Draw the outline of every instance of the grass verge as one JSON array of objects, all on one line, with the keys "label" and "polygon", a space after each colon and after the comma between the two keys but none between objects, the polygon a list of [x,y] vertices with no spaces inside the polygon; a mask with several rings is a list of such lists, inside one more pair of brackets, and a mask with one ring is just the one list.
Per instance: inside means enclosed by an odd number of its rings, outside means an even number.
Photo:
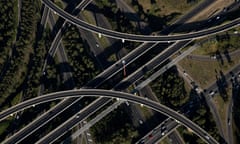
[{"label": "grass verge", "polygon": [[[170,20],[170,21],[166,22],[169,24],[176,20],[180,15],[184,14],[199,3],[202,0],[196,0],[193,2],[188,2],[185,0],[178,0],[177,5],[175,0],[158,0],[150,1],[142,0],[138,0],[138,4],[139,4],[141,8],[142,6],[143,12],[156,17],[164,17]],[[133,5],[133,3],[131,0],[127,0],[127,2],[129,5]],[[136,10],[134,11],[138,11],[137,7],[135,6],[132,7]]]},{"label": "grass verge", "polygon": [[201,85],[201,87],[206,88],[214,81],[216,80],[216,72],[222,71],[224,74],[229,70],[240,63],[240,59],[237,57],[232,57],[232,63],[229,63],[225,61],[224,62],[222,65],[219,61],[201,61],[193,60],[186,58],[179,62],[179,66],[180,64],[185,70],[197,83]]},{"label": "grass verge", "polygon": [[212,39],[206,38],[209,39],[208,41],[202,44],[202,46],[194,51],[193,54],[202,55],[207,55],[216,54],[217,50],[218,51],[222,53],[227,50],[227,52],[231,52],[235,50],[239,49],[239,43],[240,39],[239,35],[233,35],[226,33],[222,35],[217,35],[214,39],[214,36]]},{"label": "grass verge", "polygon": [[[221,121],[223,128],[223,133],[224,131],[226,136],[227,129],[226,125],[227,121],[227,110],[229,103],[229,101],[224,101],[222,97],[218,95],[217,95],[213,97],[213,100],[216,107],[218,111]],[[232,95],[231,94],[231,88],[228,88],[227,91],[228,96]]]}]

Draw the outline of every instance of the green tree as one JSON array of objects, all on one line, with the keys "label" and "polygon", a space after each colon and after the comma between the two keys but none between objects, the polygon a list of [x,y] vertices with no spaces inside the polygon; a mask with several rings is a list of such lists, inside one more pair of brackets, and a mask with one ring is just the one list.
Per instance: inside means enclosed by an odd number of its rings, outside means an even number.
[{"label": "green tree", "polygon": [[183,79],[180,77],[179,77],[177,72],[175,68],[172,68],[166,72],[151,84],[151,86],[153,90],[156,94],[158,98],[161,103],[165,104],[174,108],[177,108],[183,105],[188,99],[189,98],[186,92]]}]

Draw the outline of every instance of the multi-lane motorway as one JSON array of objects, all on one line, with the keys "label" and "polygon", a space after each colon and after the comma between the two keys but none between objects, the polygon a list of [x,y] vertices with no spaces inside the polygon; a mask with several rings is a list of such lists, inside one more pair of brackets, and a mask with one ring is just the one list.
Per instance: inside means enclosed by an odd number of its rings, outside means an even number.
[{"label": "multi-lane motorway", "polygon": [[[141,55],[137,55],[137,57],[135,57],[135,59],[145,53],[141,53]],[[155,46],[156,44],[150,44],[152,45],[149,49],[152,48],[152,46]],[[70,127],[71,123],[70,124],[68,124],[69,127]],[[61,129],[61,130],[64,130],[64,129]],[[161,58],[164,59],[164,58]],[[59,130],[60,131],[60,129]],[[143,45],[144,46],[144,45]],[[142,46],[141,46],[142,47]],[[134,60],[134,59],[133,60]],[[121,83],[121,82],[120,83]],[[74,119],[73,120],[74,120]],[[70,122],[70,121],[69,121]],[[67,125],[67,124],[66,125]],[[56,135],[55,136],[56,136]]]},{"label": "multi-lane motorway", "polygon": [[69,22],[84,29],[88,30],[92,32],[104,35],[108,37],[110,37],[118,39],[122,39],[131,41],[150,42],[166,42],[179,41],[190,40],[202,37],[209,35],[212,35],[230,29],[239,25],[240,25],[240,18],[234,20],[230,22],[220,26],[218,26],[211,28],[202,30],[197,32],[193,32],[185,34],[168,35],[168,36],[161,35],[157,36],[145,35],[139,35],[123,33],[110,30],[95,26],[87,23],[75,17],[58,7],[52,2],[49,0],[42,0],[42,2],[57,14],[62,17]]},{"label": "multi-lane motorway", "polygon": [[[56,128],[59,130],[57,131],[58,133],[61,134],[65,132],[65,127],[73,127],[76,123],[75,117],[74,115],[71,119],[70,121],[69,119],[69,123],[64,123],[64,125],[61,125],[63,126]],[[53,141],[54,139],[57,135],[56,133],[55,135],[52,133],[56,132],[56,131],[50,133],[52,134],[47,136],[49,137],[46,137],[49,141],[52,139]],[[185,51],[181,56],[178,57],[184,57],[185,55],[191,52],[196,46],[192,46],[194,47],[189,49],[192,50],[189,52],[189,50]],[[164,72],[165,71],[161,71],[161,72],[160,74]],[[123,82],[118,83],[121,85],[121,83],[125,83]],[[115,88],[115,90],[117,86],[118,88],[118,85],[116,85]],[[78,122],[80,122],[81,119],[80,118]],[[95,106],[96,108],[99,106]],[[170,67],[171,66],[167,67],[170,68]],[[164,70],[166,70],[165,67]],[[45,137],[43,138],[41,139],[44,139]],[[176,62],[175,60],[174,62]],[[131,81],[130,83],[132,83]],[[134,78],[134,75],[133,76]]]},{"label": "multi-lane motorway", "polygon": [[[54,107],[46,113],[42,115],[35,120],[31,123],[10,137],[5,140],[5,142],[14,143],[22,141],[24,139],[33,133],[60,114],[70,107],[76,103],[81,100],[81,98],[77,98],[75,99],[66,99]],[[56,35],[53,41],[51,46],[47,57],[45,60],[43,68],[43,72],[45,71],[46,67],[47,64],[52,57],[54,57],[55,53],[57,53],[59,60],[63,62],[67,62],[67,57],[65,53],[65,51],[61,42],[61,38],[66,28],[67,24],[65,21],[64,23]],[[41,21],[41,25],[44,27],[45,26],[47,22],[47,18],[49,17],[50,27],[51,29],[55,25],[55,21],[53,16],[48,7],[44,7],[43,14]],[[72,13],[74,13],[77,9],[81,8],[85,8],[90,2],[85,0],[78,4],[75,9]],[[71,73],[66,70],[68,72],[64,75],[63,79],[68,80],[72,78],[72,77]],[[44,88],[42,84],[40,87],[39,95],[43,95],[42,94]],[[74,83],[72,80],[71,84],[73,87]]]},{"label": "multi-lane motorway", "polygon": [[[140,54],[134,53],[135,54],[131,56],[137,55],[135,58],[136,60],[136,57],[137,57],[145,52],[146,52],[146,48],[148,50],[151,48],[146,47],[151,45],[152,46],[157,44],[150,44],[144,43],[142,46],[146,46],[144,51],[142,47],[141,48],[140,50],[140,48],[136,50],[136,51],[138,50]],[[122,61],[121,60],[117,62],[120,64],[113,65],[112,68],[113,70],[114,68],[119,71],[120,71],[122,67],[121,66]],[[103,77],[99,76],[101,77],[96,77],[98,78],[93,81],[90,82],[97,84],[95,83],[97,83],[101,85],[101,82],[103,82]],[[221,32],[221,30],[225,30],[225,28],[227,29],[231,27],[227,26],[225,26],[224,24],[223,29],[219,29]],[[129,58],[129,63],[126,64],[130,64],[132,60],[133,61],[134,61],[134,56],[133,58]],[[120,36],[117,37],[118,39],[127,39],[129,38],[123,38]],[[172,40],[171,39],[172,36],[168,36],[171,38],[169,39],[167,40],[169,41],[175,41],[174,39]],[[236,20],[235,24],[239,24],[239,20]],[[106,72],[111,75],[111,71]],[[144,39],[148,37],[148,36],[143,36]],[[135,39],[137,40],[133,40],[136,41],[143,41],[141,40]],[[115,72],[117,71],[112,71],[112,73],[113,73],[117,74]],[[207,33],[208,34],[207,32],[212,30],[210,29],[211,30],[207,30],[206,34]],[[155,38],[158,38],[163,37],[161,36],[157,37]],[[166,40],[160,40],[160,42],[162,41],[166,41]],[[150,41],[148,40],[142,40],[145,41]],[[149,39],[151,37],[153,36],[149,36]],[[42,1],[46,1],[48,0],[44,0]],[[127,36],[130,34],[126,34]],[[134,39],[130,39],[128,40],[132,40]],[[152,41],[156,41],[155,39]],[[111,77],[110,75],[108,78],[108,80],[110,76]],[[96,31],[95,31],[95,32],[99,33]],[[101,32],[102,34],[104,33],[102,32]],[[143,50],[142,51],[142,52],[139,51]],[[125,61],[127,60],[125,59],[124,59]],[[113,77],[114,74],[112,74]],[[231,25],[234,26],[235,26],[235,25]],[[213,30],[214,32],[214,27]],[[113,37],[115,36],[110,36]],[[200,33],[199,31],[198,33]],[[182,40],[181,38],[180,40]],[[98,27],[97,28],[98,30]],[[184,38],[183,39],[184,41]]]},{"label": "multi-lane motorway", "polygon": [[148,107],[164,114],[165,115],[177,120],[182,124],[190,129],[204,140],[209,143],[214,144],[214,143],[218,143],[215,139],[204,130],[200,127],[184,116],[173,110],[163,105],[153,101],[148,100],[144,98],[136,96],[135,95],[121,92],[109,90],[91,89],[79,89],[77,90],[72,90],[53,93],[47,94],[40,97],[35,97],[37,98],[30,99],[12,107],[0,113],[0,119],[2,119],[9,115],[13,113],[15,113],[21,110],[33,106],[31,105],[35,105],[54,100],[59,99],[70,97],[88,96],[116,98],[118,98],[129,101],[141,104],[143,104]]}]

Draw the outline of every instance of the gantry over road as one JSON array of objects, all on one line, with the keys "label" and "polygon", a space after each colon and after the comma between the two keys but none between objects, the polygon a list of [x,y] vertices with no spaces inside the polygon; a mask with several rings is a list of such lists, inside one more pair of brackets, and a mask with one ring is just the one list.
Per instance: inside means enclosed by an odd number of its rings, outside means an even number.
[{"label": "gantry over road", "polygon": [[133,102],[143,104],[148,107],[162,113],[163,114],[179,121],[180,123],[189,128],[200,137],[207,142],[213,144],[218,143],[215,139],[204,130],[200,127],[184,116],[173,110],[163,105],[158,103],[141,97],[135,96],[136,95],[121,92],[109,90],[91,89],[77,89],[75,90],[71,90],[52,93],[40,96],[40,97],[33,98],[23,102],[8,109],[0,113],[0,120],[11,114],[35,105],[59,99],[74,97],[86,96],[89,97],[102,97],[119,98],[122,100],[132,101]]},{"label": "gantry over road", "polygon": [[106,29],[105,28],[94,26],[96,25],[89,24],[77,18],[55,5],[52,1],[48,0],[42,0],[43,3],[61,17],[65,19],[67,21],[86,30],[109,37],[119,39],[132,41],[147,42],[170,42],[179,41],[190,40],[200,38],[206,36],[212,35],[220,32],[225,31],[240,25],[240,18],[238,18],[228,23],[218,26],[199,31],[184,34],[166,35],[153,36],[151,35],[140,35],[123,33]]}]

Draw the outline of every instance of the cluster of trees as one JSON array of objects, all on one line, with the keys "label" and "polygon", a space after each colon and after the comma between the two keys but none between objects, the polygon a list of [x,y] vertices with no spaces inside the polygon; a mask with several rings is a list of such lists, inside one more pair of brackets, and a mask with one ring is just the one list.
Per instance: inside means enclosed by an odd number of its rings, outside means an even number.
[{"label": "cluster of trees", "polygon": [[173,67],[167,71],[163,74],[156,80],[152,82],[151,87],[155,93],[161,103],[162,103],[173,108],[177,108],[181,107],[184,103],[186,103],[189,97],[186,92],[183,78],[179,77],[178,74],[176,67]]},{"label": "cluster of trees", "polygon": [[[30,60],[28,74],[26,85],[26,89],[24,91],[24,99],[27,99],[32,98],[38,95],[39,88],[40,84],[44,82],[45,78],[45,76],[49,76],[50,75],[46,75],[48,70],[49,70],[49,66],[51,68],[53,68],[48,65],[45,74],[42,71],[46,54],[46,47],[49,48],[50,46],[50,33],[47,29],[43,34],[44,35],[40,34],[42,36],[37,38],[36,39],[33,52],[30,57],[31,58]],[[38,33],[42,32],[41,31],[41,29],[39,26],[38,31]]]},{"label": "cluster of trees", "polygon": [[102,119],[102,120],[97,123],[90,129],[95,139],[96,143],[103,144],[117,144],[122,143],[126,144],[129,143],[129,144],[133,143],[138,134],[137,130],[131,125],[131,120],[130,118],[125,111],[123,106],[121,106],[114,111],[113,111],[108,115]]},{"label": "cluster of trees", "polygon": [[7,99],[9,95],[15,92],[25,79],[27,71],[27,66],[29,62],[29,57],[32,50],[32,43],[35,37],[37,13],[38,13],[39,9],[37,6],[39,1],[33,0],[22,0],[21,15],[21,21],[18,28],[18,38],[16,42],[16,45],[13,50],[11,60],[9,64],[9,67],[6,72],[0,84],[0,92],[1,96],[0,103],[0,107],[2,107],[3,102]]},{"label": "cluster of trees", "polygon": [[67,53],[69,59],[69,63],[72,69],[74,79],[77,87],[79,87],[83,86],[87,82],[96,76],[97,73],[99,73],[99,66],[98,68],[92,56],[87,43],[85,42],[87,41],[83,41],[79,32],[78,28],[74,26],[69,26],[63,40]]},{"label": "cluster of trees", "polygon": [[[5,19],[0,21],[3,22],[4,28],[3,33],[7,32],[7,34],[3,35],[5,40],[6,40],[7,44],[3,44],[9,51],[12,47],[12,55],[7,68],[5,74],[2,78],[0,85],[0,92],[1,96],[0,101],[0,108],[7,107],[12,103],[21,100],[22,93],[27,79],[31,74],[28,77],[27,75],[32,66],[31,60],[34,59],[32,54],[36,35],[37,23],[40,17],[39,13],[40,11],[40,1],[32,0],[21,0],[21,20],[18,26],[18,30],[16,30],[17,24],[17,4],[18,6],[17,0],[12,1],[1,1],[0,3],[5,3],[0,5],[4,7],[0,9],[1,10],[8,8],[8,11],[0,15],[1,16],[5,17]],[[14,116],[0,123],[5,126],[1,128],[0,140],[5,138],[10,133],[16,129],[18,129],[21,124],[14,122]],[[7,19],[8,23],[5,22]],[[11,33],[11,37],[9,36]],[[6,17],[9,16],[10,18]]]},{"label": "cluster of trees", "polygon": [[[140,22],[136,21],[132,20],[134,21],[129,20],[131,19],[131,16],[126,16],[130,14],[128,14],[121,11],[119,10],[121,9],[117,9],[117,11],[115,13],[115,18],[116,22],[115,22],[117,27],[114,29],[117,31],[126,32],[124,33],[129,33],[140,34],[140,31],[138,31],[142,29],[137,27],[141,27]],[[135,22],[135,26],[134,24]]]},{"label": "cluster of trees", "polygon": [[[211,114],[210,110],[204,101],[203,101],[199,103],[200,106],[195,110],[193,110],[190,116],[190,119],[197,124],[202,128],[205,130],[212,136],[221,143],[222,140],[218,132],[218,130],[216,126],[215,122]],[[201,140],[198,136],[190,134],[188,133],[190,132],[185,132],[187,133],[183,133],[183,135],[185,142],[192,143],[204,144],[205,142]]]},{"label": "cluster of trees", "polygon": [[0,22],[1,20],[0,27],[0,66],[0,70],[4,69],[3,68],[4,63],[7,59],[9,55],[10,50],[13,44],[13,42],[15,38],[16,29],[17,25],[17,15],[16,6],[17,0],[12,0],[12,1],[5,2],[7,1],[0,1]]},{"label": "cluster of trees", "polygon": [[[110,0],[104,0],[100,2],[97,2],[98,7],[100,12],[104,14],[108,19],[112,25],[114,30],[129,33],[139,33],[138,29],[137,31],[138,22],[134,21],[134,22],[133,24],[130,19],[130,17],[126,16],[130,14],[122,12],[117,6],[115,1]],[[134,24],[135,22],[136,26],[134,26]]]},{"label": "cluster of trees", "polygon": [[[170,107],[177,109],[179,108],[188,101],[189,97],[189,95],[186,91],[184,86],[184,82],[182,78],[178,76],[176,67],[173,67],[166,72],[162,75],[157,80],[153,82],[151,86],[153,90],[158,98],[160,102]],[[206,101],[202,101],[200,102],[199,103],[199,107],[196,107],[196,110],[192,110],[192,112],[189,116],[190,120],[191,119],[210,134],[218,140],[220,141],[221,139],[218,133],[218,129],[216,127],[215,122],[208,107],[205,102]],[[188,132],[183,132],[183,136],[186,142],[193,143],[204,143],[203,141],[196,136],[193,135]],[[211,125],[211,127],[208,126]]]},{"label": "cluster of trees", "polygon": [[140,15],[141,19],[142,19],[147,22],[148,22],[149,26],[152,30],[153,31],[157,31],[162,30],[163,26],[167,24],[167,22],[171,20],[175,15],[171,16],[172,17],[166,16],[162,16],[158,14],[161,10],[159,6],[156,2],[156,1],[151,0],[151,8],[149,9],[145,12],[142,5],[136,0],[132,0],[132,3],[131,3],[136,12]]},{"label": "cluster of trees", "polygon": [[226,34],[222,35],[216,35],[216,39],[218,43],[217,42],[218,48],[219,51],[223,52],[230,49],[239,49],[240,45],[239,40],[240,42],[240,37],[237,35],[230,35],[227,31]]},{"label": "cluster of trees", "polygon": [[[16,97],[21,97],[22,100],[32,98],[36,96],[37,96],[39,88],[41,76],[41,69],[43,64],[45,49],[44,51],[45,46],[43,38],[47,38],[49,37],[43,36],[44,37],[38,41],[37,39],[34,47],[34,51],[30,56],[30,62],[28,63],[28,67],[26,79],[20,84],[22,85],[18,92],[16,92]],[[44,103],[44,104],[37,106],[34,108],[30,108],[24,111],[18,120],[17,126],[14,118],[13,116],[11,120],[9,120],[9,126],[5,127],[4,133],[0,136],[3,140],[4,138],[4,137],[10,133],[15,130],[19,130],[23,125],[26,125],[26,123],[30,123],[41,111],[45,109],[49,109],[49,103]]]}]

